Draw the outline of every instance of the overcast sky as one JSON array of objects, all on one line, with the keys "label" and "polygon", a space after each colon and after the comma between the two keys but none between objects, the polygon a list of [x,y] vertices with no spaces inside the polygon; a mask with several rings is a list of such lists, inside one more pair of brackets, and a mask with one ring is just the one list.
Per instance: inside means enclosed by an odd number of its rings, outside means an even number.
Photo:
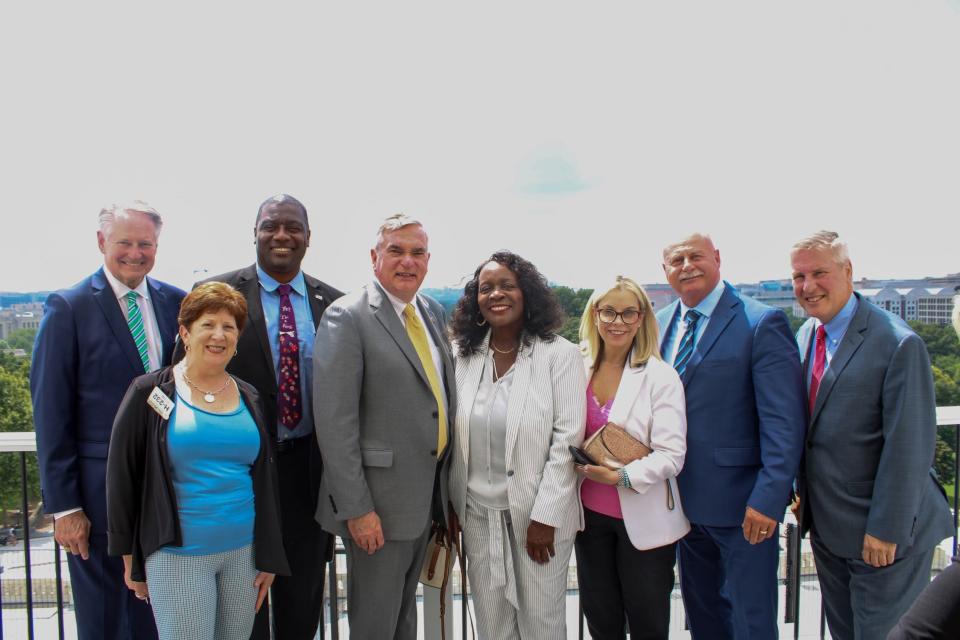
[{"label": "overcast sky", "polygon": [[346,290],[371,278],[368,253],[378,222],[398,210],[422,218],[430,235],[432,258],[426,286],[453,285],[495,249],[509,248],[534,261],[551,280],[581,288],[607,284],[617,273],[661,283],[660,249],[694,228],[712,233],[721,251],[723,275],[734,282],[789,276],[788,249],[795,239],[821,228],[834,228],[849,241],[856,277],[919,277],[960,271],[960,0],[678,1],[619,2],[265,3],[251,9],[227,2],[158,3],[6,2],[0,10],[0,199],[4,224],[0,236],[0,290],[48,289],[70,285],[97,268],[96,216],[103,203],[141,197],[158,208],[166,220],[154,275],[186,288],[199,268],[216,274],[254,261],[253,222],[258,203],[275,192],[290,192],[308,205],[313,235],[304,270]]}]

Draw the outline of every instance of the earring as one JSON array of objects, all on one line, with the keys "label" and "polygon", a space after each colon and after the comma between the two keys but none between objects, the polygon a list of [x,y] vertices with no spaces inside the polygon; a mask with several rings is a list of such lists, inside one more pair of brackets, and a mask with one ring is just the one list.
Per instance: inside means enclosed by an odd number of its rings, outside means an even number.
[{"label": "earring", "polygon": [[238,354],[238,350],[239,349],[235,350],[234,356],[235,358]]},{"label": "earring", "polygon": [[184,351],[187,352],[191,349],[190,348],[189,344],[184,344]]},{"label": "earring", "polygon": [[476,325],[479,327],[485,326],[487,322],[485,318],[481,316],[481,320],[477,321],[476,320]]}]

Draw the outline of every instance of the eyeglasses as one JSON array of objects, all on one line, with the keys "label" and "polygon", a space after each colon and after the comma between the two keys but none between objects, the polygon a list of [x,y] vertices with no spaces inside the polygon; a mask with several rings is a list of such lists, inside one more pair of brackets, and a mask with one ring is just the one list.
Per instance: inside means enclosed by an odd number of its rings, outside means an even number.
[{"label": "eyeglasses", "polygon": [[603,308],[597,310],[597,314],[600,321],[606,324],[614,323],[619,317],[624,324],[630,325],[638,322],[642,312],[635,309],[629,309],[619,312],[611,308]]}]

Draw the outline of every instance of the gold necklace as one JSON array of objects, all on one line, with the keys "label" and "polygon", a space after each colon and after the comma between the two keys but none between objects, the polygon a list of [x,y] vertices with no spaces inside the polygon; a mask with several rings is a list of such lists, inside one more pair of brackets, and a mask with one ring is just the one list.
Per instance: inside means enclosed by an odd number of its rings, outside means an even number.
[{"label": "gold necklace", "polygon": [[497,347],[491,337],[490,344],[491,348],[496,352],[505,355],[515,352],[517,350],[517,346],[515,344],[512,349],[506,350],[502,350]]}]

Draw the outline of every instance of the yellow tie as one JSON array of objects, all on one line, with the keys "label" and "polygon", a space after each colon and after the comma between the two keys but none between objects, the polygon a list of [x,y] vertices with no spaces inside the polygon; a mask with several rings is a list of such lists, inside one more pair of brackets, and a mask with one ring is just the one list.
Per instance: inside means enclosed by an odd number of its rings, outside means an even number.
[{"label": "yellow tie", "polygon": [[406,320],[406,329],[419,357],[426,374],[438,407],[438,434],[437,457],[439,458],[444,451],[447,441],[447,428],[446,411],[442,391],[424,327],[417,316],[414,307],[408,303],[404,309],[404,316]]}]

